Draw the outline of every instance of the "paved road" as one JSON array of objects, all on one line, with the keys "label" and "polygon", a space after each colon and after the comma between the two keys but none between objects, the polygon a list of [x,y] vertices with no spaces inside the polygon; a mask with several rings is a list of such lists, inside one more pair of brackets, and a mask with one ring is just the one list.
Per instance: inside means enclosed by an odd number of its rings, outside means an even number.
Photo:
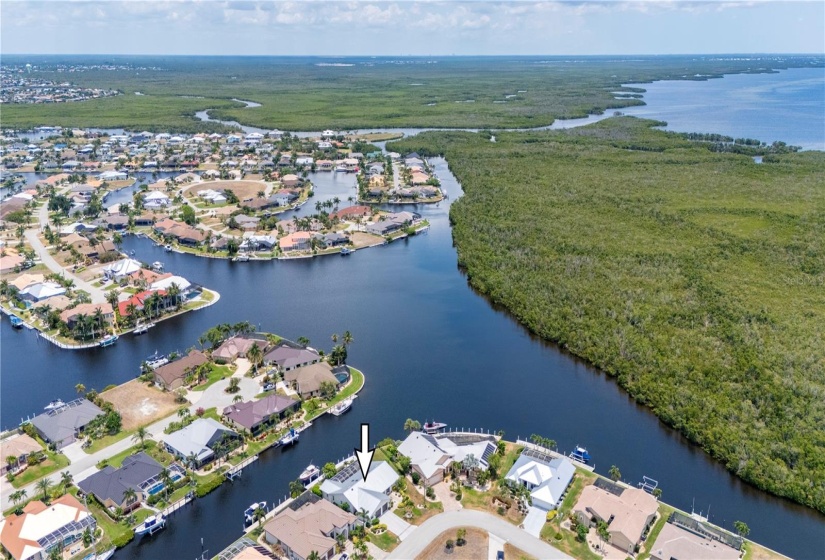
[{"label": "paved road", "polygon": [[95,287],[66,270],[49,254],[46,248],[37,236],[39,230],[33,229],[25,230],[25,236],[33,250],[35,251],[43,264],[47,266],[50,270],[64,277],[72,280],[76,288],[83,290],[89,293],[91,297],[92,303],[101,303],[106,302],[105,293],[102,289]]},{"label": "paved road", "polygon": [[[54,484],[58,484],[62,473],[66,471],[72,473],[75,483],[85,478],[97,470],[96,464],[106,458],[111,457],[137,444],[131,437],[127,437],[93,454],[87,454],[80,448],[81,442],[76,442],[64,449],[64,453],[72,462],[68,467],[51,474],[48,478]],[[192,402],[190,410],[193,415],[199,407],[207,408],[216,407],[219,413],[227,406],[231,404],[235,394],[229,394],[223,391],[229,385],[229,380],[225,379],[214,384],[202,392],[190,391],[187,396]],[[233,376],[241,379],[241,390],[238,394],[245,400],[251,399],[262,390],[258,381],[243,376],[250,369],[250,361],[240,358],[237,362],[238,367]],[[179,419],[175,413],[146,427],[152,440],[160,441],[164,435],[164,431],[170,423]],[[4,478],[0,482],[0,509],[4,510],[12,506],[9,495],[16,490]],[[29,498],[38,494],[34,483],[24,487]]]},{"label": "paved road", "polygon": [[406,559],[414,558],[419,554],[440,534],[445,531],[463,526],[474,527],[488,531],[498,539],[512,544],[530,555],[540,559],[572,559],[571,557],[503,520],[485,512],[464,509],[460,511],[442,513],[427,520],[408,538],[389,554],[389,558]]}]

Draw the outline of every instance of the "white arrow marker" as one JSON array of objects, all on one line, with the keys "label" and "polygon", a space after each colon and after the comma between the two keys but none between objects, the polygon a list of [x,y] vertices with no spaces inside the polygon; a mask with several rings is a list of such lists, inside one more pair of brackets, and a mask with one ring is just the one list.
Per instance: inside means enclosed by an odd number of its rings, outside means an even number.
[{"label": "white arrow marker", "polygon": [[369,449],[369,424],[363,423],[361,426],[361,449],[356,448],[354,449],[358,462],[364,482],[367,478],[375,449]]}]

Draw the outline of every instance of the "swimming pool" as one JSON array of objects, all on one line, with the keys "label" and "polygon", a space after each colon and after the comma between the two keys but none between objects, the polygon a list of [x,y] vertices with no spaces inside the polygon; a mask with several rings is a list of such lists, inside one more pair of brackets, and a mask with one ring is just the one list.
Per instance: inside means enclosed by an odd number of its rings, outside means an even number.
[{"label": "swimming pool", "polygon": [[335,376],[337,380],[341,383],[345,382],[349,379],[349,375],[346,373],[336,373]]},{"label": "swimming pool", "polygon": [[[164,482],[159,482],[147,489],[147,495],[152,496],[164,490]],[[176,482],[178,480],[182,478],[182,474],[174,472],[171,477],[172,482]]]}]

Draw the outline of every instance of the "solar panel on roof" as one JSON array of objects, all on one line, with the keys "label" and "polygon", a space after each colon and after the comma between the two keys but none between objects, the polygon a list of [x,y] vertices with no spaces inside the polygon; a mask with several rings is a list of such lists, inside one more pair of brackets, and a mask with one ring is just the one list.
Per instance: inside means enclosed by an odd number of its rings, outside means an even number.
[{"label": "solar panel on roof", "polygon": [[495,453],[496,449],[496,447],[491,444],[488,444],[485,448],[481,459],[486,462],[488,461],[489,457],[490,457]]}]

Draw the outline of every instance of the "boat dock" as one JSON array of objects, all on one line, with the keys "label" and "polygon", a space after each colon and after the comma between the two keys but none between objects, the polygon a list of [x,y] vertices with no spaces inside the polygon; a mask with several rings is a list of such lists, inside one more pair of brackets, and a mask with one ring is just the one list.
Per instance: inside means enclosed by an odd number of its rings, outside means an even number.
[{"label": "boat dock", "polygon": [[235,478],[240,477],[243,469],[250,464],[258,460],[259,456],[255,455],[245,459],[240,463],[232,467],[224,473],[227,480],[234,481]]}]

